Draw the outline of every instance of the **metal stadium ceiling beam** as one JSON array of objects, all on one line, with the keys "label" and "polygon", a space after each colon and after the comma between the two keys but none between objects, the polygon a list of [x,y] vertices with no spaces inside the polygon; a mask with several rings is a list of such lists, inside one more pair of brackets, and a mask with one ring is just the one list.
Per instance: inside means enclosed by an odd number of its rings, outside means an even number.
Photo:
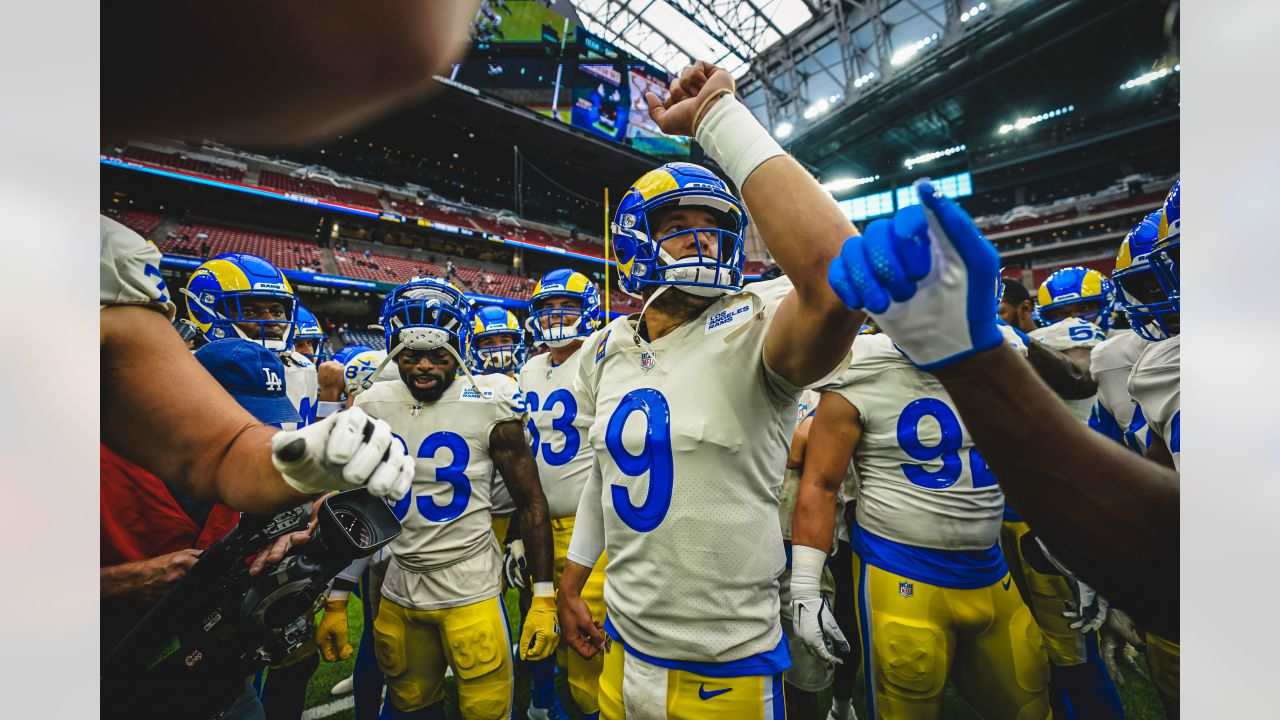
[{"label": "metal stadium ceiling beam", "polygon": [[678,70],[683,61],[673,62],[677,53],[689,60],[707,59],[727,67],[737,75],[741,75],[758,53],[812,18],[821,6],[821,0],[575,0],[574,4],[588,29],[625,48],[650,59],[669,70]]}]

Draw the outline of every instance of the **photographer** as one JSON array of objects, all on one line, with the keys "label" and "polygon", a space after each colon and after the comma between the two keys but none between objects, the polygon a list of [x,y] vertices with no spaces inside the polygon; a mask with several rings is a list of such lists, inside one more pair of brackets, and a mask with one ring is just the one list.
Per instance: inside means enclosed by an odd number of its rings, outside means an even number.
[{"label": "photographer", "polygon": [[[102,552],[101,587],[102,609],[102,649],[108,650],[162,597],[178,583],[197,562],[202,550],[232,531],[239,514],[222,504],[199,500],[167,486],[159,478],[102,446],[101,502]],[[195,358],[232,397],[258,421],[268,424],[298,421],[298,416],[278,379],[285,372],[278,356],[253,343],[235,338],[208,344],[195,353]],[[281,559],[294,546],[307,542],[311,529],[281,536],[268,551],[255,558],[248,572],[255,575]],[[246,678],[246,690],[227,717],[242,718],[263,718],[262,706]]]}]

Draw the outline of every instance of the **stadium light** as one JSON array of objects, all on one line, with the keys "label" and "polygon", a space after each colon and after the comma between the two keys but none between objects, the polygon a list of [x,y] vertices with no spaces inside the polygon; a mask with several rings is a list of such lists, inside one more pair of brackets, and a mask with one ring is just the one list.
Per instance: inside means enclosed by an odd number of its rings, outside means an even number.
[{"label": "stadium light", "polygon": [[844,191],[863,185],[874,182],[881,178],[878,174],[873,176],[854,178],[837,178],[822,184],[822,188],[833,194]]},{"label": "stadium light", "polygon": [[1120,85],[1120,89],[1131,89],[1152,83],[1169,75],[1175,72],[1180,72],[1180,64],[1176,64],[1171,68],[1167,67],[1145,73],[1141,75],[1131,79]]},{"label": "stadium light", "polygon": [[890,61],[892,66],[900,66],[908,62],[921,51],[939,39],[939,35],[935,32],[895,52],[891,57]]},{"label": "stadium light", "polygon": [[805,109],[802,115],[805,120],[812,120],[828,111],[830,104],[828,98],[820,98]]},{"label": "stadium light", "polygon": [[943,150],[936,151],[909,158],[904,161],[904,165],[909,169],[916,165],[923,164],[944,157],[956,154],[962,152],[967,148],[962,144],[947,148]]},{"label": "stadium light", "polygon": [[855,79],[853,85],[855,89],[860,88],[875,79],[875,72],[868,72],[863,75]]},{"label": "stadium light", "polygon": [[774,133],[777,138],[784,139],[790,136],[794,129],[792,123],[784,121],[776,126]]},{"label": "stadium light", "polygon": [[1003,135],[1013,131],[1020,131],[1034,125],[1075,111],[1074,105],[1068,105],[1031,117],[1021,117],[1012,123],[1006,123],[1001,125],[998,130],[999,134]]},{"label": "stadium light", "polygon": [[961,14],[960,21],[965,23],[976,18],[979,14],[988,10],[989,8],[986,2],[982,2]]}]

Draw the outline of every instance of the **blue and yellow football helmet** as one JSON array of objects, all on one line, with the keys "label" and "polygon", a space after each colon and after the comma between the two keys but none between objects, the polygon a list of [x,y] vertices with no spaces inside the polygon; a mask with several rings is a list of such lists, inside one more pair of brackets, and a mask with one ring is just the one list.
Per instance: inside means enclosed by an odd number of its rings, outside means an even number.
[{"label": "blue and yellow football helmet", "polygon": [[[272,351],[283,352],[291,348],[295,332],[296,300],[292,287],[282,272],[268,261],[253,255],[238,253],[224,253],[202,263],[192,274],[182,292],[186,298],[188,318],[197,326],[208,341],[239,337],[255,342]],[[257,308],[258,304],[250,301],[273,301],[281,304],[284,311],[282,317],[268,317]]]},{"label": "blue and yellow football helmet", "polygon": [[369,346],[360,344],[352,344],[344,347],[332,355],[332,359],[337,362],[346,365],[351,358],[360,353],[374,349]]},{"label": "blue and yellow football helmet", "polygon": [[1041,285],[1038,290],[1033,318],[1039,326],[1044,327],[1071,317],[1079,317],[1097,325],[1105,331],[1109,328],[1111,307],[1114,301],[1114,294],[1111,281],[1099,271],[1077,266],[1057,269]]},{"label": "blue and yellow football helmet", "polygon": [[[694,295],[713,296],[740,290],[743,284],[744,238],[749,221],[743,206],[720,178],[707,169],[692,163],[675,162],[666,164],[643,175],[622,197],[611,225],[612,242],[623,289],[633,295],[640,295],[645,288],[660,286],[676,286]],[[657,226],[655,212],[677,207],[689,207],[709,211],[717,220],[717,226],[708,228],[685,228],[661,237],[655,237]],[[713,233],[717,240],[714,255],[706,253],[699,242],[693,242],[694,253],[678,258],[669,250],[678,239]]]},{"label": "blue and yellow football helmet", "polygon": [[375,375],[382,367],[387,354],[385,351],[373,349],[366,346],[358,346],[366,348],[358,352],[351,354],[343,364],[344,392],[349,396],[356,394],[363,387],[375,381]]},{"label": "blue and yellow football helmet", "polygon": [[[1179,228],[1180,210],[1177,206],[1179,185],[1175,184],[1169,195],[1174,201],[1174,223],[1170,224],[1165,219],[1170,200],[1166,199],[1165,207],[1150,214],[1130,232],[1121,245],[1116,261],[1116,268],[1113,274],[1118,291],[1118,300],[1129,317],[1130,327],[1143,339],[1154,342],[1179,334],[1180,311],[1177,266],[1179,237],[1176,229],[1171,234],[1171,228]],[[1173,243],[1167,242],[1172,234]]]},{"label": "blue and yellow football helmet", "polygon": [[1175,182],[1166,198],[1162,209],[1157,239],[1152,251],[1156,272],[1163,276],[1166,285],[1170,290],[1171,294],[1170,298],[1175,307],[1180,308],[1180,278],[1179,271],[1180,249],[1180,179]]},{"label": "blue and yellow football helmet", "polygon": [[[528,305],[528,319],[525,325],[536,342],[544,343],[551,347],[561,347],[579,339],[586,338],[600,326],[603,314],[596,285],[585,275],[568,268],[562,268],[545,273],[535,287]],[[569,298],[577,301],[577,307],[548,307],[547,300],[557,297]]]},{"label": "blue and yellow football helmet", "polygon": [[294,342],[309,341],[313,342],[314,352],[306,356],[316,365],[330,358],[327,345],[327,336],[315,315],[299,303],[296,310]]},{"label": "blue and yellow football helmet", "polygon": [[448,280],[434,277],[416,277],[393,289],[385,298],[380,317],[380,323],[384,331],[386,347],[394,360],[395,350],[400,345],[417,350],[428,350],[446,345],[452,348],[460,363],[467,357],[470,349],[472,315],[473,309],[470,300]]},{"label": "blue and yellow football helmet", "polygon": [[[472,368],[478,373],[513,373],[519,370],[525,359],[526,351],[522,328],[516,316],[511,312],[500,306],[494,305],[480,308],[474,315],[472,330],[471,355]],[[506,341],[493,345],[481,346],[480,342],[486,338],[502,338]]]}]

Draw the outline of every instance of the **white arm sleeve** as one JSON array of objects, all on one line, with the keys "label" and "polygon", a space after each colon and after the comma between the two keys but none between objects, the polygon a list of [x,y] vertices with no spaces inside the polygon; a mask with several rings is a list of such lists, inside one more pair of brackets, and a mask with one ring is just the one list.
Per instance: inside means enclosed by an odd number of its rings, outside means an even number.
[{"label": "white arm sleeve", "polygon": [[567,554],[569,560],[586,567],[593,567],[605,548],[605,540],[602,495],[602,477],[598,466],[593,459],[592,471],[583,490],[576,513],[575,523]]}]

